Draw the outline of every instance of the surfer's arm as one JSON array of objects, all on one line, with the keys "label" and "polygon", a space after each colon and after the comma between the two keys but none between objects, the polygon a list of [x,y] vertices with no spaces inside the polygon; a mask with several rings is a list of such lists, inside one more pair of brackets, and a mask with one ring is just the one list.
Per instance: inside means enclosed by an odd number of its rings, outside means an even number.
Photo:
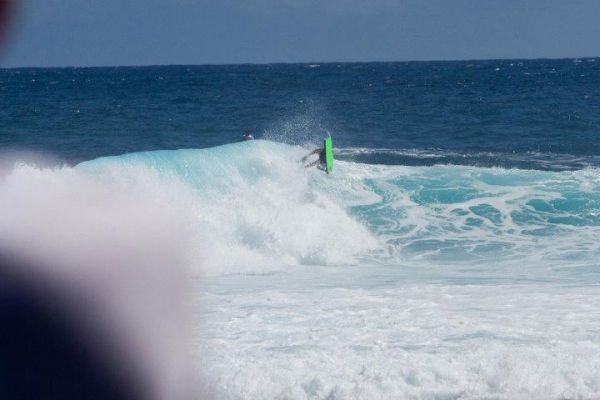
[{"label": "surfer's arm", "polygon": [[306,159],[312,155],[317,154],[320,152],[320,148],[319,150],[318,148],[312,151],[308,154],[304,156],[301,160],[302,162],[306,161]]}]

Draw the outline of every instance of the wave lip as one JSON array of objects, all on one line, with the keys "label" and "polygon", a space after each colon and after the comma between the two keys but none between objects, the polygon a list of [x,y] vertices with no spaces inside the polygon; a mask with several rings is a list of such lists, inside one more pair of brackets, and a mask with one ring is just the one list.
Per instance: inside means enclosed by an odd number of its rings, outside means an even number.
[{"label": "wave lip", "polygon": [[[74,191],[86,191],[89,183],[99,179],[118,193],[123,192],[123,181],[134,185],[152,181],[152,190],[144,201],[161,201],[186,216],[186,244],[195,254],[191,262],[202,273],[216,274],[239,273],[261,273],[298,265],[405,265],[409,263],[432,265],[457,262],[470,264],[494,261],[510,262],[528,258],[535,267],[544,259],[549,263],[546,269],[577,264],[591,266],[600,249],[595,238],[600,232],[600,186],[598,168],[570,171],[549,171],[475,167],[444,164],[424,167],[357,163],[343,159],[363,154],[369,156],[387,153],[437,161],[448,153],[379,149],[340,149],[335,173],[327,175],[315,169],[305,169],[298,161],[309,149],[272,142],[257,140],[205,149],[188,149],[134,153],[84,162],[68,171],[81,177],[74,181]],[[47,170],[41,174],[31,167],[18,173],[25,187],[29,179],[60,179],[66,172]]]},{"label": "wave lip", "polygon": [[324,174],[316,170],[306,171],[298,161],[305,153],[305,149],[272,142],[258,140],[250,142],[238,143],[206,149],[190,149],[127,154],[122,156],[103,158],[80,164],[77,168],[92,173],[119,168],[151,168],[168,181],[175,181],[186,187],[194,201],[189,210],[190,222],[197,234],[193,241],[199,252],[205,269],[224,272],[263,271],[281,268],[285,265],[312,264],[337,265],[357,262],[355,256],[362,254],[377,246],[377,242],[369,231],[347,211]]},{"label": "wave lip", "polygon": [[[308,150],[302,147],[259,140],[211,148],[137,153],[100,159],[80,164],[77,169],[88,172],[140,168],[154,171],[167,182],[177,182],[188,191],[193,200],[186,205],[190,223],[196,233],[190,241],[202,256],[197,257],[214,273],[275,271],[290,265],[322,265],[377,264],[404,265],[414,262],[437,265],[450,262],[479,263],[492,260],[511,263],[518,259],[530,259],[535,266],[543,259],[554,265],[594,264],[594,257],[600,253],[595,236],[600,234],[600,184],[597,169],[551,171],[460,166],[448,164],[423,167],[357,163],[343,159],[363,154],[379,156],[383,153],[439,161],[449,156],[448,152],[377,149],[339,149],[335,173],[327,175],[315,169],[306,170],[297,162]],[[543,158],[547,156],[532,153],[526,157]],[[573,246],[564,245],[567,239]],[[458,158],[460,153],[449,153]]]}]

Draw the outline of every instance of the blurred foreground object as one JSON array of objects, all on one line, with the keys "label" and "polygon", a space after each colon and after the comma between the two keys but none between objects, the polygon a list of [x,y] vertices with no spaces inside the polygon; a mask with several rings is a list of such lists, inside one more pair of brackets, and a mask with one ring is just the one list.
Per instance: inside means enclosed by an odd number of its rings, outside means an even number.
[{"label": "blurred foreground object", "polygon": [[70,314],[55,303],[61,294],[42,290],[18,272],[28,268],[14,259],[3,257],[0,262],[0,397],[4,399],[32,399],[36,398],[55,399],[142,399],[140,383],[115,370],[96,353],[77,330],[68,324]]},{"label": "blurred foreground object", "polygon": [[187,281],[185,273],[187,232],[185,222],[168,196],[157,190],[156,176],[149,170],[142,181],[126,171],[83,173],[72,167],[40,168],[33,164],[20,163],[0,173],[0,399],[141,399],[145,400],[207,398],[196,395],[191,362],[192,353],[189,343],[189,313],[185,306]]}]

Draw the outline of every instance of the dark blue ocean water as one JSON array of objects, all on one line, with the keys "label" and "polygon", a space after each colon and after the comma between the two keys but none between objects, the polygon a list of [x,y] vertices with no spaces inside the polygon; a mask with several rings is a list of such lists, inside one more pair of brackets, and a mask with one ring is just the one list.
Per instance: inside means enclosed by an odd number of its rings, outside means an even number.
[{"label": "dark blue ocean water", "polygon": [[425,165],[442,163],[558,170],[600,165],[600,59],[565,60],[513,60],[491,61],[301,64],[35,69],[0,70],[0,147],[44,151],[72,163],[104,156],[146,150],[211,147],[237,140],[244,129],[253,129],[255,136],[290,143],[318,142],[328,131],[334,136],[338,157],[367,163]]}]

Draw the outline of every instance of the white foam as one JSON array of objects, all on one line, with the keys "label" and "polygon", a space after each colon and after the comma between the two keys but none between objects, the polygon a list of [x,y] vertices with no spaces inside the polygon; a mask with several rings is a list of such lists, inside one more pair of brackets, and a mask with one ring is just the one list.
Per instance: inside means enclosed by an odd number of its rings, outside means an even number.
[{"label": "white foam", "polygon": [[213,369],[213,386],[220,388],[222,398],[357,399],[395,399],[399,398],[432,399],[462,398],[466,399],[597,398],[600,394],[600,340],[595,332],[600,329],[599,296],[595,287],[574,290],[553,285],[461,285],[405,282],[388,282],[384,287],[371,287],[378,274],[359,274],[350,287],[340,287],[339,276],[320,269],[313,277],[312,286],[303,288],[287,283],[292,277],[256,287],[252,282],[239,283],[238,289],[218,282],[219,292],[208,291],[202,299],[210,310],[210,328],[198,334],[205,339],[203,351]]},{"label": "white foam", "polygon": [[600,175],[596,169],[560,173],[447,166],[431,167],[376,166],[338,161],[332,175],[296,163],[307,149],[257,141],[214,149],[145,153],[95,161],[74,168],[40,169],[21,165],[0,183],[0,239],[25,251],[34,248],[53,259],[83,261],[96,253],[90,243],[107,243],[123,250],[98,259],[115,261],[144,260],[147,247],[153,259],[172,260],[202,274],[204,280],[196,288],[199,319],[195,339],[202,361],[200,368],[218,398],[361,399],[600,398],[600,294],[598,274],[600,223]]}]

